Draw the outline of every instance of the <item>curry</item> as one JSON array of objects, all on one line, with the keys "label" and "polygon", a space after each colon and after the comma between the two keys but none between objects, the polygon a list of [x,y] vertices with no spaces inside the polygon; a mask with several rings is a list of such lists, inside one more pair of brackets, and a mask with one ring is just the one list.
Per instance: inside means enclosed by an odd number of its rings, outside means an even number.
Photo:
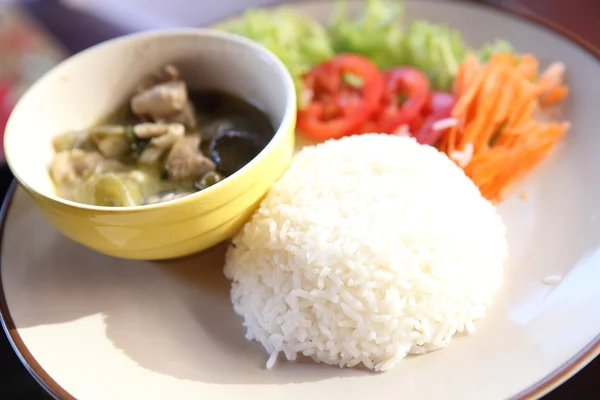
[{"label": "curry", "polygon": [[214,185],[237,171],[253,159],[269,142],[276,132],[268,117],[258,106],[227,92],[216,90],[189,91],[176,68],[170,65],[139,85],[128,103],[95,127],[60,134],[52,140],[56,154],[50,166],[50,174],[56,186],[57,195],[68,200],[98,206],[125,207],[160,203],[189,195]]}]

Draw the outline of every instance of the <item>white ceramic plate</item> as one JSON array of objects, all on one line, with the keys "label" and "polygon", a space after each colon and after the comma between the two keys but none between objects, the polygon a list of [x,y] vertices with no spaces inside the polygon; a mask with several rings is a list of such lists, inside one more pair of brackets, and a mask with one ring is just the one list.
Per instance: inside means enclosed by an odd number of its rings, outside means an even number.
[{"label": "white ceramic plate", "polygon": [[[329,399],[339,397],[348,400],[369,398],[388,399],[504,399],[512,397],[538,397],[570,376],[600,352],[600,254],[597,247],[600,242],[600,190],[596,182],[600,169],[597,100],[600,93],[600,63],[592,51],[535,22],[489,8],[465,3],[417,1],[407,3],[407,16],[458,26],[469,43],[474,46],[497,37],[512,41],[520,51],[531,51],[545,61],[560,60],[566,62],[572,94],[564,110],[573,123],[569,136],[557,152],[523,184],[530,197],[525,202],[516,196],[499,207],[509,230],[510,259],[503,287],[487,317],[477,324],[478,331],[470,337],[457,337],[447,349],[406,360],[393,371],[379,374],[312,364],[283,363],[271,373],[264,369],[266,357],[258,345],[244,340],[241,320],[234,315],[228,298],[228,283],[222,275],[223,244],[199,256],[172,262],[131,262],[101,256],[64,238],[43,219],[24,192],[18,188],[5,205],[1,260],[0,308],[5,326],[16,350],[36,379],[56,397],[86,399]],[[333,10],[333,1],[294,3],[292,7],[324,21]],[[542,282],[549,275],[563,276],[562,284],[550,287]]]}]

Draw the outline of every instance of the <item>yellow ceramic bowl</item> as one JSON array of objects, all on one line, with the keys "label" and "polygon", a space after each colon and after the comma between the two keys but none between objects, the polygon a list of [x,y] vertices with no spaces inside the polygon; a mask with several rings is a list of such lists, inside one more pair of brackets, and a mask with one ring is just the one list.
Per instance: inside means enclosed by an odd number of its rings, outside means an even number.
[{"label": "yellow ceramic bowl", "polygon": [[[282,62],[266,49],[246,39],[208,29],[186,29],[152,32],[127,36],[95,46],[63,62],[38,81],[18,102],[7,124],[5,135],[5,150],[8,164],[21,185],[33,199],[39,209],[64,235],[96,251],[118,257],[134,259],[166,259],[188,255],[210,247],[232,236],[246,221],[270,186],[287,169],[293,153],[296,106],[296,97],[292,79]],[[169,62],[179,67],[185,81],[192,89],[217,88],[238,94],[261,105],[277,128],[274,138],[256,158],[236,173],[214,186],[192,195],[174,201],[148,206],[116,208],[90,206],[65,200],[56,196],[48,168],[54,154],[51,145],[52,136],[68,130],[89,127],[127,101],[139,81]]]}]

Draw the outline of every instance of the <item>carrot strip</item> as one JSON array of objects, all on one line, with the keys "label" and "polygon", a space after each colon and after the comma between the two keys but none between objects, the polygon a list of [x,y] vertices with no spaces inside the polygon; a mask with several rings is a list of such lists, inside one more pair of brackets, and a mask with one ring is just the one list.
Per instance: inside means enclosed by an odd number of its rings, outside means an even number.
[{"label": "carrot strip", "polygon": [[553,89],[561,85],[563,80],[563,76],[565,71],[565,66],[561,63],[554,62],[549,65],[546,69],[540,76],[536,83],[536,92],[538,96],[542,96],[548,93]]},{"label": "carrot strip", "polygon": [[470,104],[470,114],[475,116],[471,119],[469,114],[466,118],[471,120],[468,125],[464,124],[464,133],[459,148],[463,148],[468,143],[472,143],[475,137],[484,124],[497,95],[497,71],[491,68],[484,67],[480,74],[482,83],[478,91],[477,96],[473,98]]},{"label": "carrot strip", "polygon": [[456,148],[456,143],[458,127],[456,126],[455,126],[451,128],[449,133],[447,134],[448,140],[447,154],[451,154]]},{"label": "carrot strip", "polygon": [[479,63],[474,55],[469,54],[463,63],[461,64],[457,73],[456,84],[456,93],[463,94],[466,87],[470,86],[471,80],[475,75],[475,71],[479,68]]},{"label": "carrot strip", "polygon": [[465,90],[464,94],[460,96],[456,104],[453,109],[452,113],[454,117],[459,118],[459,117],[467,114],[467,110],[477,95],[480,89],[484,82],[484,77],[480,70],[476,75],[475,79],[471,83],[469,87]]},{"label": "carrot strip", "polygon": [[516,58],[515,54],[506,52],[499,52],[492,54],[490,58],[490,64],[502,64],[515,65],[516,62]]},{"label": "carrot strip", "polygon": [[540,103],[543,107],[551,105],[559,102],[563,100],[567,97],[569,92],[569,88],[566,85],[562,84],[554,88],[549,91],[544,95],[540,97]]},{"label": "carrot strip", "polygon": [[[487,124],[481,131],[477,140],[475,140],[475,150],[483,150],[489,147],[491,139],[501,127],[505,124],[517,93],[518,88],[514,79],[510,79],[505,85],[499,87],[499,98],[496,103],[493,112],[487,122]],[[505,72],[510,74],[511,70]]]},{"label": "carrot strip", "polygon": [[529,54],[523,54],[519,62],[517,69],[522,73],[525,78],[529,80],[533,80],[538,74],[538,61],[533,55]]}]

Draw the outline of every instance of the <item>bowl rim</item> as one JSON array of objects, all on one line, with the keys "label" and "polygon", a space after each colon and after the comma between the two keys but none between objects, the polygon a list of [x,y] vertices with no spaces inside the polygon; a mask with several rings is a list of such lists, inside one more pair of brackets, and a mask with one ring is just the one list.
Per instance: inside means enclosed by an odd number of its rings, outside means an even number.
[{"label": "bowl rim", "polygon": [[[125,35],[99,43],[67,58],[42,75],[21,97],[14,107],[7,122],[4,137],[5,160],[17,181],[28,191],[47,200],[61,204],[75,209],[114,214],[158,210],[184,204],[210,195],[224,186],[233,177],[244,173],[255,166],[277,145],[293,126],[296,117],[297,105],[297,97],[294,81],[289,71],[280,58],[264,46],[252,40],[239,35],[208,27],[176,28],[157,29],[134,33]],[[282,120],[275,128],[275,133],[264,148],[249,162],[233,174],[228,176],[221,181],[206,189],[175,199],[160,203],[144,205],[117,207],[91,205],[61,198],[55,194],[44,194],[20,176],[11,159],[15,160],[15,155],[11,155],[10,137],[14,134],[12,129],[17,111],[25,107],[31,94],[42,89],[47,82],[57,77],[66,67],[77,62],[91,53],[103,50],[105,48],[142,39],[150,40],[162,37],[183,37],[192,36],[219,39],[241,45],[267,58],[268,63],[273,64],[283,82],[286,98],[286,105]]]}]

